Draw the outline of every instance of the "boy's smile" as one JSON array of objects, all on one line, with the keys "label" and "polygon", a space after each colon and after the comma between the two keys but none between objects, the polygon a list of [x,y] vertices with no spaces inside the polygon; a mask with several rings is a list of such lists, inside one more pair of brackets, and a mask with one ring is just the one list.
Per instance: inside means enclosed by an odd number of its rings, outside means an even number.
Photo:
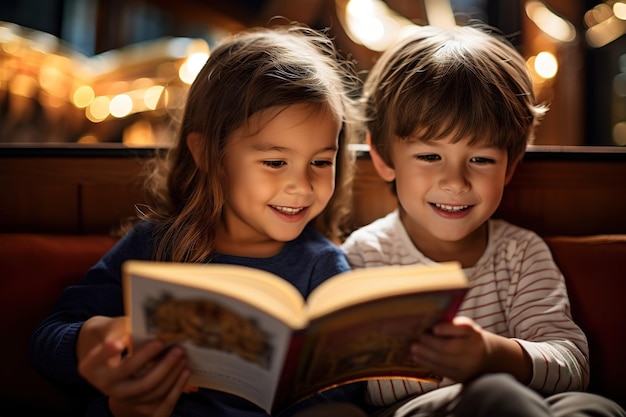
[{"label": "boy's smile", "polygon": [[[235,131],[230,139],[224,163],[225,169],[224,180],[227,184],[228,193],[223,212],[223,227],[218,232],[217,247],[219,252],[247,256],[270,256],[278,252],[286,242],[295,239],[309,222],[324,209],[334,192],[335,180],[335,161],[337,153],[339,124],[330,110],[325,107],[316,108],[309,105],[299,104],[279,109],[272,108],[251,116],[249,124]],[[240,253],[244,246],[253,248],[251,253]]]},{"label": "boy's smile", "polygon": [[430,203],[435,210],[439,212],[441,216],[449,218],[460,218],[465,216],[472,207],[468,205],[451,205],[436,203]]},{"label": "boy's smile", "polygon": [[[412,240],[423,253],[435,260],[447,249],[458,258],[461,251],[482,253],[486,240],[485,223],[493,214],[500,203],[505,185],[512,175],[513,169],[508,169],[508,156],[505,150],[484,146],[469,146],[467,139],[454,143],[449,139],[427,142],[410,139],[406,140],[394,140],[391,149],[394,168],[387,166],[376,154],[378,172],[387,181],[395,181],[397,194],[401,210],[401,218]],[[432,246],[438,248],[438,254],[427,253]],[[482,241],[480,251],[476,251],[476,243]]]}]

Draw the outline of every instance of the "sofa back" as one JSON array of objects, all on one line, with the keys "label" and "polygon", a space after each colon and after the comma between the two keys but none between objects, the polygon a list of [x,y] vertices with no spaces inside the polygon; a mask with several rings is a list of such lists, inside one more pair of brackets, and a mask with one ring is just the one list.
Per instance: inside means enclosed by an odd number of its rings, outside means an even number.
[{"label": "sofa back", "polygon": [[626,384],[623,379],[626,374],[626,328],[622,316],[626,291],[626,235],[602,235],[575,237],[567,236],[545,238],[565,278],[571,303],[573,317],[588,337],[591,373],[589,391],[603,394],[619,402],[626,407]]}]

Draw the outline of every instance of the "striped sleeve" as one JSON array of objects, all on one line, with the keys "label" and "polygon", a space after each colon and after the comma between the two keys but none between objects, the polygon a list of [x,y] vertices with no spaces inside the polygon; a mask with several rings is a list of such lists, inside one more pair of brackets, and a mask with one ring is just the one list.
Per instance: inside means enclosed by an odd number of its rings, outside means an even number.
[{"label": "striped sleeve", "polygon": [[512,289],[509,294],[510,300],[509,326],[510,336],[515,339],[529,355],[533,364],[533,377],[529,386],[541,393],[548,394],[574,390],[585,390],[589,381],[589,363],[587,338],[571,316],[570,303],[564,278],[554,261],[547,245],[541,238],[531,235],[526,247],[517,248],[518,255]]}]

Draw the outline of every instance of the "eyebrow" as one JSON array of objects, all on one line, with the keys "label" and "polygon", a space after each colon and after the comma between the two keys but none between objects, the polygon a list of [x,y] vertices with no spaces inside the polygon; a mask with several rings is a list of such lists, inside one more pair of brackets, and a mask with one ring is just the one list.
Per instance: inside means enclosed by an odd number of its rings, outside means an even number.
[{"label": "eyebrow", "polygon": [[[268,144],[254,144],[253,147],[254,150],[262,152],[269,152],[273,151],[280,152],[286,152],[290,150],[290,148]],[[325,152],[336,152],[339,148],[336,146],[326,147],[321,149],[317,151],[318,153]]]}]

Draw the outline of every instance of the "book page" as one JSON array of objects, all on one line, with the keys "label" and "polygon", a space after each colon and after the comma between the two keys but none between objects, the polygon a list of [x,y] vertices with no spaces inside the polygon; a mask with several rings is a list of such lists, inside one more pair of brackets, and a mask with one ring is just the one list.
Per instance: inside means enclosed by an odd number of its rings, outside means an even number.
[{"label": "book page", "polygon": [[467,287],[467,280],[458,262],[449,262],[430,265],[389,266],[361,268],[342,273],[320,284],[310,295],[307,301],[308,313],[310,320],[346,307],[382,298],[403,294],[418,292],[426,292],[435,290],[463,288]]},{"label": "book page", "polygon": [[290,343],[292,329],[274,317],[248,304],[231,297],[199,291],[194,287],[157,280],[134,274],[126,277],[125,290],[129,296],[127,313],[131,318],[131,326],[134,345],[139,344],[149,339],[160,338],[168,343],[177,344],[185,348],[192,373],[189,384],[231,393],[245,398],[269,411]]},{"label": "book page", "polygon": [[141,261],[134,260],[125,262],[123,268],[124,274],[148,277],[154,280],[167,281],[195,288],[199,291],[210,291],[239,299],[264,311],[289,325],[295,329],[305,327],[307,320],[305,314],[304,299],[297,289],[283,279],[266,271],[237,265],[219,264],[199,264]]}]

